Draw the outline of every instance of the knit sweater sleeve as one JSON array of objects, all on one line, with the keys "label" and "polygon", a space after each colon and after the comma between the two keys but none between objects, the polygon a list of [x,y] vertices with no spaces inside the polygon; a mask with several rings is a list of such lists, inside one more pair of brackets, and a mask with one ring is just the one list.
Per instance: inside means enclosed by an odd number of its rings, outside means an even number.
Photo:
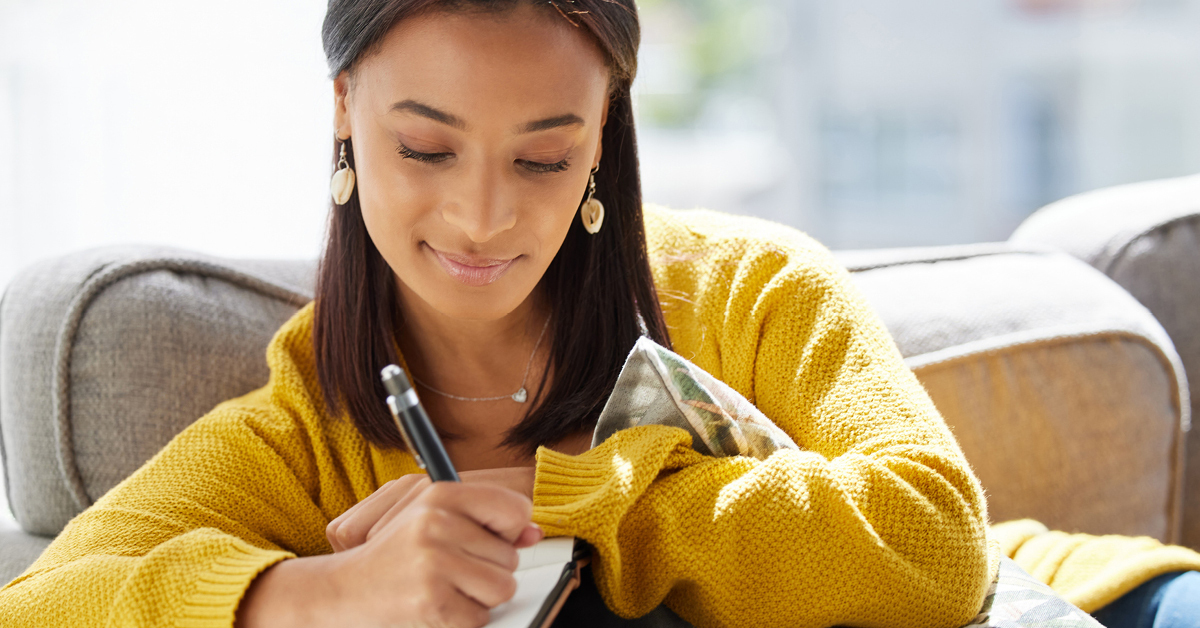
[{"label": "knit sweater sleeve", "polygon": [[799,236],[781,239],[773,226],[699,214],[700,229],[671,227],[671,237],[652,242],[651,253],[674,260],[657,269],[656,280],[676,350],[741,392],[800,445],[800,450],[781,450],[762,461],[744,457],[709,458],[690,449],[690,435],[676,427],[644,426],[622,431],[578,457],[540,449],[535,488],[535,520],[552,534],[578,535],[594,545],[596,583],[610,608],[626,617],[641,616],[662,602],[696,626],[962,626],[978,613],[997,565],[998,551],[988,545],[984,494],[948,429],[879,322],[825,250]]},{"label": "knit sweater sleeve", "polygon": [[27,626],[192,626],[232,626],[237,605],[253,579],[267,567],[290,557],[331,552],[323,533],[330,515],[343,511],[371,490],[369,486],[353,486],[343,469],[361,467],[313,428],[316,416],[287,348],[304,342],[305,329],[295,319],[276,336],[270,351],[272,374],[269,386],[221,405],[179,434],[147,463],[70,522],[34,565],[0,592],[0,625],[11,628]]}]

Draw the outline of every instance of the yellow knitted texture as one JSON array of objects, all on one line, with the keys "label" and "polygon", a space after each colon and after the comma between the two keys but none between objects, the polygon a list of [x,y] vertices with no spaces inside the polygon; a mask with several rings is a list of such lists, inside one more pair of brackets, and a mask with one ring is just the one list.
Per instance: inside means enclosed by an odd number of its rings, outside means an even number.
[{"label": "yellow knitted texture", "polygon": [[[826,251],[805,236],[771,223],[707,212],[677,213],[648,207],[646,221],[652,266],[676,351],[741,392],[801,445],[761,461],[742,457],[713,459],[695,453],[684,430],[653,425],[626,430],[579,457],[538,449],[534,519],[551,534],[577,535],[594,544],[596,581],[609,606],[626,617],[641,615],[663,602],[697,626],[961,626],[978,613],[1000,552],[988,539],[984,494],[951,434],[880,324]],[[420,471],[408,454],[369,446],[346,418],[324,416],[311,345],[312,305],[284,325],[268,349],[271,380],[263,389],[220,405],[177,437],[148,463],[74,520],[30,569],[0,592],[0,626],[231,626],[240,597],[256,575],[279,560],[331,552],[323,533],[327,523],[391,479]]]},{"label": "yellow knitted texture", "polygon": [[1065,599],[1087,612],[1095,612],[1145,582],[1159,575],[1177,571],[1200,570],[1200,553],[1182,546],[1166,545],[1148,536],[1095,535],[1048,530],[1044,525],[1034,520],[1026,519],[995,524],[992,531],[1003,552],[1031,575],[1050,586]]}]

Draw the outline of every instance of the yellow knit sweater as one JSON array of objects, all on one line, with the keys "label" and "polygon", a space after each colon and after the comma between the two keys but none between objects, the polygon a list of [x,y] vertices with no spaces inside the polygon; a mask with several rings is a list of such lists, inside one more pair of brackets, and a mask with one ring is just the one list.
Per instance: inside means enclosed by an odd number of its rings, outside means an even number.
[{"label": "yellow knit sweater", "polygon": [[[801,445],[766,459],[704,457],[691,449],[686,431],[661,425],[630,428],[578,457],[539,449],[534,494],[534,519],[551,535],[576,535],[594,544],[596,584],[610,607],[623,616],[640,616],[663,602],[696,626],[835,626],[960,627],[977,613],[998,566],[999,546],[989,542],[984,494],[947,427],[881,325],[825,250],[800,233],[770,223],[707,212],[681,213],[647,209],[647,235],[657,287],[676,351],[741,392]],[[0,624],[7,626],[231,626],[240,597],[257,574],[281,559],[331,552],[323,532],[328,522],[393,478],[420,471],[409,454],[370,446],[345,417],[326,417],[315,374],[309,305],[280,330],[266,352],[271,374],[268,386],[215,408],[178,436],[149,462],[74,520],[29,570],[0,593]]]},{"label": "yellow knit sweater", "polygon": [[1159,575],[1177,571],[1200,570],[1200,553],[1182,546],[1166,545],[1148,536],[1096,535],[1049,530],[1042,524],[1029,518],[996,524],[991,527],[992,536],[999,544],[1002,551],[1030,575],[1045,583],[1065,599],[1086,612],[1094,612],[1113,602],[1139,585]]}]

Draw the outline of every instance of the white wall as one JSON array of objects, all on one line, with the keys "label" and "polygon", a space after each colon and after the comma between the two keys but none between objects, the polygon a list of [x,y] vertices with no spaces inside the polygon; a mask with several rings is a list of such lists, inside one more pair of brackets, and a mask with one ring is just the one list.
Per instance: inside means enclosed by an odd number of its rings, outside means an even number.
[{"label": "white wall", "polygon": [[320,0],[210,0],[202,2],[39,0],[34,3],[10,0],[0,3],[0,290],[18,269],[34,260],[92,246],[134,242],[174,245],[221,255],[251,257],[312,257],[318,254],[326,211],[332,137],[332,90],[320,45],[320,26],[326,4]]},{"label": "white wall", "polygon": [[[0,292],[19,268],[46,257],[90,247],[133,242],[163,244],[236,257],[316,257],[323,234],[332,146],[332,90],[320,45],[320,27],[326,4],[320,0],[208,0],[204,2],[159,2],[144,0],[0,0]],[[7,502],[0,490],[0,513],[7,513]]]}]

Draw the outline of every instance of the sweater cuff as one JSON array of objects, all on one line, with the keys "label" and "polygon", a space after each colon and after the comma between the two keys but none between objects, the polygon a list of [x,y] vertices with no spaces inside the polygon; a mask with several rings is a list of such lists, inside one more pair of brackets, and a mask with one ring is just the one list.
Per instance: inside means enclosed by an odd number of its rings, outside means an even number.
[{"label": "sweater cuff", "polygon": [[623,513],[667,464],[668,458],[681,447],[690,454],[691,438],[687,431],[673,427],[652,425],[629,428],[616,433],[599,446],[575,457],[542,447],[538,448],[533,496],[534,506],[533,521],[542,527],[547,536],[579,536],[588,537],[613,531]]},{"label": "sweater cuff", "polygon": [[533,492],[534,508],[534,522],[543,528],[547,536],[561,536],[574,534],[570,526],[571,518],[591,496],[602,490],[611,473],[611,462],[586,453],[579,456],[572,456],[551,450],[540,446],[537,452],[537,465]]},{"label": "sweater cuff", "polygon": [[191,594],[186,598],[178,626],[188,628],[230,627],[234,622],[237,608],[253,580],[266,569],[283,560],[296,557],[292,553],[276,550],[262,549],[238,540],[228,547],[224,553],[213,557],[208,570],[199,574],[197,583]]}]

